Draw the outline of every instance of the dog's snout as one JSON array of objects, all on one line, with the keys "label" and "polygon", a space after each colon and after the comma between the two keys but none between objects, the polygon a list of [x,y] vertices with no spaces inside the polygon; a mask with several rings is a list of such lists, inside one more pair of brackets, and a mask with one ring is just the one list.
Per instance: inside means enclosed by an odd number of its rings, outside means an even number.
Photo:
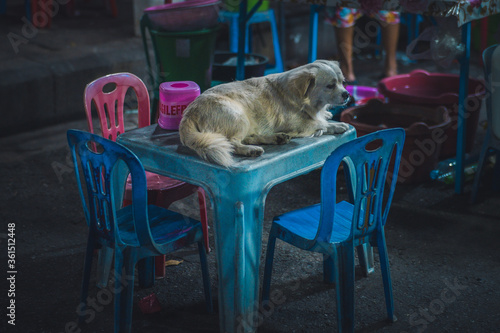
[{"label": "dog's snout", "polygon": [[342,94],[342,98],[345,100],[347,100],[350,96],[349,92],[348,91],[344,91]]}]

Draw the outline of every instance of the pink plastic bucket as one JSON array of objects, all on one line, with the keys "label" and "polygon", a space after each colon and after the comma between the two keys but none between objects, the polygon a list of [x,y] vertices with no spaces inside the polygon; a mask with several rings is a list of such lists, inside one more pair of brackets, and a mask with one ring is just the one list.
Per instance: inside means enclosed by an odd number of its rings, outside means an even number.
[{"label": "pink plastic bucket", "polygon": [[181,121],[183,112],[190,103],[200,95],[200,88],[194,81],[175,81],[171,82],[165,82],[160,85],[160,114],[158,120],[158,125],[164,129],[173,130],[178,130],[180,121]]}]

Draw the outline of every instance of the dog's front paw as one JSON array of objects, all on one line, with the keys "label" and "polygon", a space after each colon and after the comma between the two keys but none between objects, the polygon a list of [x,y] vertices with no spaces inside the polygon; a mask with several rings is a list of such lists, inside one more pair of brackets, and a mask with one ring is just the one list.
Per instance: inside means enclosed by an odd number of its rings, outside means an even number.
[{"label": "dog's front paw", "polygon": [[329,125],[328,132],[330,134],[340,134],[345,132],[349,129],[349,125],[345,123],[339,122],[335,123],[333,123]]},{"label": "dog's front paw", "polygon": [[326,111],[324,111],[323,114],[325,119],[327,120],[331,120],[333,117],[333,113]]},{"label": "dog's front paw", "polygon": [[276,143],[277,145],[281,145],[289,143],[291,139],[291,136],[285,133],[279,133],[277,134],[276,135]]},{"label": "dog's front paw", "polygon": [[318,131],[317,129],[313,135],[313,137],[319,137],[323,135],[325,131],[324,129],[318,129]]}]

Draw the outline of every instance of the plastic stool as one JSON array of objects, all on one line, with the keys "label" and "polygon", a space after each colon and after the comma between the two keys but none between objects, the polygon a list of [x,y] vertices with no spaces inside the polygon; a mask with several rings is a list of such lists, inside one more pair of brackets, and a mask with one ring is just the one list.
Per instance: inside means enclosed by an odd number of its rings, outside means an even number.
[{"label": "plastic stool", "polygon": [[[266,68],[265,74],[280,73],[284,71],[284,67],[278,38],[277,25],[273,9],[268,10],[255,12],[248,20],[246,27],[247,28],[245,46],[245,53],[251,53],[251,47],[249,41],[249,25],[258,23],[269,22],[271,27],[275,61],[275,67]],[[236,53],[238,52],[238,46],[239,26],[238,22],[239,18],[239,12],[220,11],[220,22],[225,23],[229,23],[230,27],[230,51]]]},{"label": "plastic stool", "polygon": [[410,42],[418,37],[420,33],[420,25],[424,20],[423,16],[419,14],[414,14],[408,13],[403,15],[405,23],[406,23],[408,32],[407,36],[408,40],[407,43],[409,44]]}]

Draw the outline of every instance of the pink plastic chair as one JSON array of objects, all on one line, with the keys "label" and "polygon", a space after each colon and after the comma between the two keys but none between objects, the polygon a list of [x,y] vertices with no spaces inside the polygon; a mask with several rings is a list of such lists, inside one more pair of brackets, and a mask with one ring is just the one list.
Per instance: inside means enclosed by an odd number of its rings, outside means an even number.
[{"label": "pink plastic chair", "polygon": [[[85,89],[84,101],[89,131],[94,134],[91,110],[93,102],[96,107],[100,122],[102,136],[115,142],[117,136],[125,131],[124,120],[124,102],[127,91],[132,88],[137,96],[139,128],[150,125],[150,102],[148,90],[140,78],[130,73],[116,73],[99,78],[88,84]],[[167,208],[174,202],[184,198],[197,191],[200,209],[200,218],[207,252],[211,251],[208,244],[208,230],[205,193],[203,189],[197,186],[146,171],[148,195],[148,203]],[[125,190],[123,204],[127,205],[131,203],[131,181],[129,177]],[[164,276],[164,257],[158,257],[156,261],[156,276]],[[102,89],[110,87],[111,91]]]}]

